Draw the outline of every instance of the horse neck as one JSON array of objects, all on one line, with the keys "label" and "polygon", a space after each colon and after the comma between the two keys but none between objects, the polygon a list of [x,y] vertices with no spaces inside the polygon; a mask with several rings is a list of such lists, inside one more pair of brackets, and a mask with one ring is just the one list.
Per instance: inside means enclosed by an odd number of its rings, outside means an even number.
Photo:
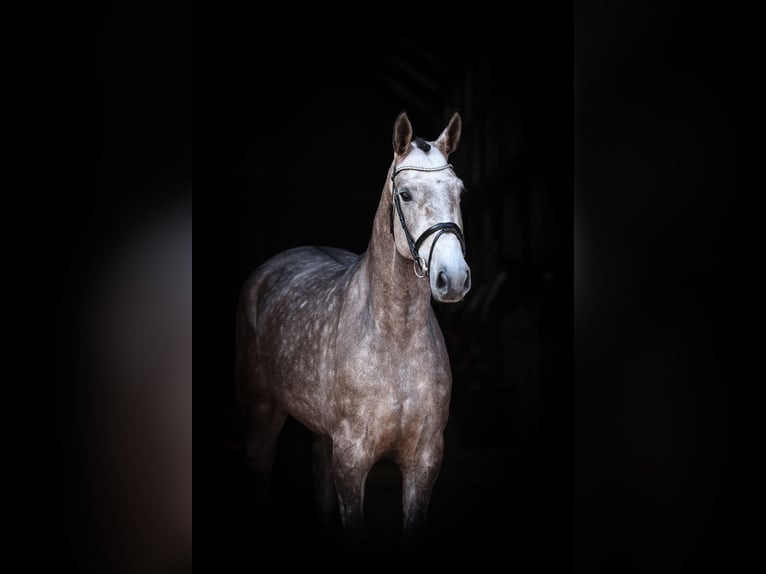
[{"label": "horse neck", "polygon": [[[388,182],[384,187],[374,220],[373,231],[363,266],[368,275],[369,285],[369,305],[376,319],[375,324],[394,335],[401,337],[414,334],[427,327],[429,314],[431,307],[430,299],[431,295],[428,278],[418,278],[414,272],[412,260],[401,256],[397,251],[390,226],[391,189]],[[395,218],[394,225],[400,225]]]}]

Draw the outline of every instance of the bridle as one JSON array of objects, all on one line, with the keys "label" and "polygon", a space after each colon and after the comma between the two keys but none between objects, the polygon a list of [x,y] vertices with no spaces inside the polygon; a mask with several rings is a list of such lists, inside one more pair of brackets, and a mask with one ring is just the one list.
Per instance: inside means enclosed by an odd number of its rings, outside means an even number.
[{"label": "bridle", "polygon": [[[445,233],[453,233],[458,239],[465,256],[465,240],[461,229],[455,222],[445,222],[437,223],[425,230],[415,241],[406,224],[402,210],[397,186],[395,180],[396,176],[403,171],[409,170],[425,172],[438,172],[452,167],[451,163],[431,168],[406,165],[397,168],[395,164],[391,176],[392,200],[393,206],[390,207],[390,230],[393,237],[394,232],[393,223],[393,207],[395,207],[413,259],[413,265],[416,276],[420,278],[425,277],[429,272],[434,248],[439,238]],[[428,237],[436,232],[436,234],[431,245],[427,262],[418,252],[420,246]]]}]

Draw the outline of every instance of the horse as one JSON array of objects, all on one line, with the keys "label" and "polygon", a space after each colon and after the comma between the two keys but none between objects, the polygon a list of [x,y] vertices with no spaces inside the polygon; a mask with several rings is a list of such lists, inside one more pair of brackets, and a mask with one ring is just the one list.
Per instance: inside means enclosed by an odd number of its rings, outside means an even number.
[{"label": "horse", "polygon": [[405,111],[395,119],[393,137],[394,155],[379,202],[367,251],[362,256],[332,247],[297,247],[278,254],[260,266],[246,281],[242,289],[237,310],[236,372],[239,398],[245,413],[247,433],[246,457],[261,485],[268,485],[278,437],[288,414],[315,434],[315,453],[319,456],[318,497],[320,515],[327,517],[339,512],[343,531],[351,541],[364,540],[363,511],[365,480],[374,463],[386,457],[400,468],[402,479],[403,542],[413,544],[422,534],[430,497],[442,463],[451,391],[451,369],[444,339],[430,300],[448,303],[461,301],[472,286],[470,269],[466,262],[460,202],[464,186],[447,160],[459,144],[462,121],[457,112],[434,142],[413,137],[413,130]]}]

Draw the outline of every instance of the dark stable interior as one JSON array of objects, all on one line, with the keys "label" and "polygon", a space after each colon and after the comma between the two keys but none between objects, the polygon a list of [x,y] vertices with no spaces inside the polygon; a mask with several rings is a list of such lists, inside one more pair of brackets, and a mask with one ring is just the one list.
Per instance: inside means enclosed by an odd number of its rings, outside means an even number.
[{"label": "dark stable interior", "polygon": [[[259,554],[281,548],[299,560],[304,552],[331,560],[348,557],[339,541],[323,549],[316,534],[310,435],[291,419],[280,437],[274,469],[270,515],[258,515],[248,502],[248,475],[243,460],[242,430],[233,396],[234,314],[242,282],[260,263],[283,250],[297,245],[329,245],[361,253],[369,241],[373,217],[392,156],[391,139],[394,117],[406,109],[417,137],[436,139],[455,109],[463,115],[463,134],[458,151],[449,159],[468,190],[462,201],[468,259],[474,284],[466,300],[454,305],[434,304],[449,350],[454,379],[444,465],[433,494],[422,557],[433,559],[494,559],[512,551],[518,561],[536,564],[551,546],[571,548],[572,112],[571,18],[565,11],[557,21],[544,21],[532,8],[499,33],[461,35],[451,26],[426,25],[414,33],[374,39],[361,30],[339,39],[316,42],[298,58],[269,56],[280,48],[254,36],[236,37],[215,72],[220,88],[215,146],[221,169],[214,187],[197,199],[195,230],[206,238],[195,250],[205,275],[195,272],[195,296],[205,300],[195,318],[195,555],[200,563],[209,558],[256,565]],[[371,557],[397,559],[401,528],[401,484],[397,466],[383,460],[367,479],[365,509]]]}]

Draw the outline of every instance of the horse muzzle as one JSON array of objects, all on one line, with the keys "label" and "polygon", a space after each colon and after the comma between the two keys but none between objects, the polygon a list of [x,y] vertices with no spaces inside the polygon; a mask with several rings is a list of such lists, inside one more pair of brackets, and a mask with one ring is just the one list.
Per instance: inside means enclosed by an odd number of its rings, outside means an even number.
[{"label": "horse muzzle", "polygon": [[470,269],[464,261],[462,265],[444,266],[437,266],[431,270],[431,289],[433,297],[440,302],[451,303],[461,301],[469,291],[471,287],[471,276]]}]

